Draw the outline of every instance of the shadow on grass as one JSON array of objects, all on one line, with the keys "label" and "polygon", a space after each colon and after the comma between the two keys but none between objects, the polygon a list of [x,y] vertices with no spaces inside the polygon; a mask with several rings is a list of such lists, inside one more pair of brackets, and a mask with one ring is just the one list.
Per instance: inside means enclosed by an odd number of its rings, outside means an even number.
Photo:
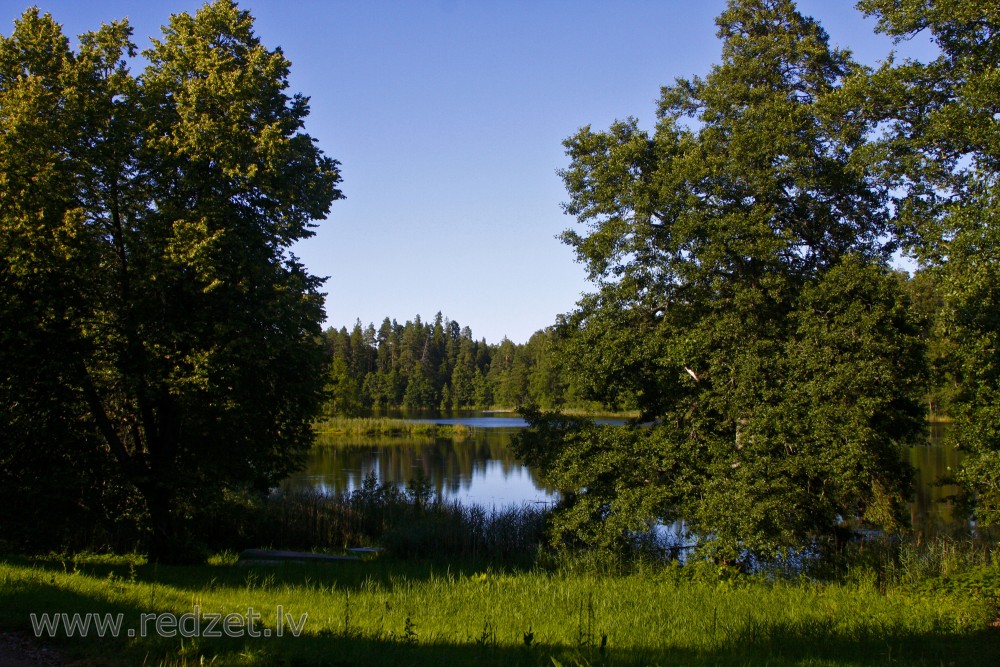
[{"label": "shadow on grass", "polygon": [[460,578],[487,571],[516,573],[530,570],[526,567],[498,567],[488,562],[465,561],[454,563],[386,558],[356,561],[306,562],[289,562],[270,564],[250,562],[233,565],[171,565],[143,564],[132,567],[122,561],[109,563],[90,560],[76,563],[70,558],[51,556],[34,558],[18,556],[0,557],[0,561],[54,573],[78,572],[94,578],[122,578],[132,583],[167,586],[179,591],[197,592],[220,588],[273,588],[286,585],[303,585],[306,581],[310,587],[335,588],[340,591],[352,591],[371,586],[388,588],[401,579],[417,582],[443,577]]},{"label": "shadow on grass", "polygon": [[[150,584],[149,604],[115,601],[115,586],[126,589],[121,566],[87,566],[87,573],[107,579],[90,595],[63,587],[53,573],[63,567],[47,561],[29,578],[0,581],[0,628],[34,635],[30,613],[122,614],[123,621],[120,636],[66,636],[65,627],[39,640],[86,664],[131,665],[477,665],[567,665],[987,665],[1000,664],[1000,629],[986,628],[962,634],[935,633],[915,634],[889,630],[881,634],[874,630],[862,636],[844,636],[830,623],[788,625],[757,618],[713,641],[711,648],[679,647],[628,647],[629,638],[610,636],[602,649],[598,639],[580,647],[524,641],[523,637],[498,637],[470,628],[464,641],[422,635],[419,613],[400,627],[387,627],[364,635],[324,630],[312,633],[307,621],[302,636],[294,637],[287,628],[284,637],[190,638],[157,636],[154,625],[147,625],[145,637],[127,638],[128,628],[138,634],[142,614],[176,612],[176,606],[156,602],[156,584],[184,589],[226,584],[225,578],[246,579],[248,571],[237,567],[176,568],[144,566],[135,570],[130,584]],[[274,583],[297,582],[325,573],[340,589],[372,575],[367,563],[346,563],[353,571],[342,567],[290,566],[251,569],[253,577],[267,571],[275,575]],[[413,565],[413,571],[400,572],[398,563],[391,564],[395,575],[411,576],[431,567]],[[254,632],[275,628],[275,619],[265,617]],[[388,563],[375,571],[388,578]],[[574,636],[575,628],[567,628],[566,637]],[[462,636],[461,627],[452,634]]]},{"label": "shadow on grass", "polygon": [[771,636],[766,642],[752,642],[710,650],[699,650],[683,647],[638,649],[614,647],[613,638],[605,649],[592,646],[573,647],[546,645],[519,646],[480,644],[473,637],[466,643],[423,641],[418,637],[412,642],[341,636],[285,638],[271,645],[264,644],[246,645],[240,650],[264,664],[308,665],[474,665],[481,667],[496,665],[588,665],[592,666],[649,665],[867,665],[995,665],[1000,658],[997,633],[987,629],[964,636],[893,636],[863,640],[828,638],[821,641],[780,628],[772,628]]}]

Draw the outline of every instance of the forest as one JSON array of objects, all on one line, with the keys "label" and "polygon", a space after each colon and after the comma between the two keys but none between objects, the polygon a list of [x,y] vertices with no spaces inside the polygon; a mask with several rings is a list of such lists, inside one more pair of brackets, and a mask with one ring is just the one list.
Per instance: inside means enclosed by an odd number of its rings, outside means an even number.
[{"label": "forest", "polygon": [[552,328],[538,331],[525,344],[516,344],[505,338],[497,344],[475,339],[470,329],[437,313],[432,321],[423,321],[419,315],[401,325],[386,317],[377,330],[372,323],[363,328],[359,320],[352,329],[327,329],[324,333],[324,343],[330,365],[329,399],[323,410],[326,416],[352,416],[393,409],[417,410],[514,409],[524,405],[532,405],[547,409],[607,409],[599,403],[582,398],[556,350],[558,340]]},{"label": "forest", "polygon": [[[363,326],[359,319],[352,328],[329,328],[322,332],[329,372],[322,417],[370,415],[390,411],[443,411],[477,409],[515,410],[528,405],[543,409],[596,413],[636,411],[635,396],[620,397],[615,403],[602,402],[585,393],[585,371],[562,348],[568,336],[559,324],[538,331],[525,343],[514,343],[505,338],[498,343],[476,340],[470,327],[463,326],[438,312],[431,321],[418,316],[401,324],[387,316],[377,330],[373,323]],[[945,328],[934,324],[943,318],[945,303],[930,272],[917,271],[912,275],[901,269],[894,274],[907,296],[907,302],[920,326],[920,337],[926,348],[926,363],[932,370],[923,399],[930,419],[949,419],[943,411],[960,390],[961,380],[945,363],[949,342]]]}]

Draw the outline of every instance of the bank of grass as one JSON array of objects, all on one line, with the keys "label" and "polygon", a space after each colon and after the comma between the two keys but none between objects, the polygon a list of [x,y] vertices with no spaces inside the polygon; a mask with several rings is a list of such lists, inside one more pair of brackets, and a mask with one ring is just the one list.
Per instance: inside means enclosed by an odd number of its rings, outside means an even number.
[{"label": "bank of grass", "polygon": [[[349,417],[337,416],[314,423],[314,429],[319,436],[413,437],[434,438],[468,438],[474,433],[475,427],[462,424],[440,424],[429,421],[416,421],[385,417]],[[612,412],[577,409],[566,409],[563,414],[601,419],[633,419],[639,417],[639,411]],[[316,444],[334,444],[337,442],[330,438],[319,438]],[[512,414],[517,411],[504,409],[491,411],[497,413]]]},{"label": "bank of grass", "polygon": [[[382,546],[374,560],[317,564],[241,565],[233,552],[219,553],[202,566],[149,565],[141,556],[64,556],[0,558],[0,629],[32,633],[30,613],[122,614],[122,635],[69,639],[63,631],[47,641],[87,665],[547,665],[966,665],[1000,663],[1000,632],[994,628],[1000,591],[1000,549],[996,540],[941,539],[926,546],[895,539],[854,543],[797,569],[765,566],[752,576],[698,559],[683,565],[645,560],[642,554],[620,560],[590,552],[562,556],[539,548],[546,512],[530,507],[486,511],[436,502],[424,479],[404,491],[369,478],[356,492],[329,497],[316,494],[279,495],[217,515],[228,518],[230,535],[220,526],[213,531],[224,544],[342,552],[345,546]],[[205,614],[261,614],[253,632],[272,637],[159,637],[151,620],[144,636],[126,637],[128,629],[141,631],[142,614],[190,614],[196,605]],[[275,611],[290,614],[278,639]],[[289,620],[299,623],[306,614],[301,636],[290,636]],[[181,628],[193,629],[193,615]]]},{"label": "bank of grass", "polygon": [[637,410],[631,410],[615,411],[595,409],[585,409],[569,408],[560,410],[563,414],[572,416],[585,417],[595,419],[618,419],[622,420],[637,419],[641,416],[641,412]]},{"label": "bank of grass", "polygon": [[[334,417],[314,424],[314,429],[319,436],[378,436],[440,438],[470,438],[474,428],[461,424],[437,424],[429,422],[420,422],[382,417]],[[335,440],[321,437],[317,439],[317,444],[336,444]]]},{"label": "bank of grass", "polygon": [[123,613],[123,628],[138,627],[140,613],[189,613],[197,604],[203,614],[246,614],[249,606],[262,616],[255,630],[276,632],[275,611],[279,605],[297,622],[308,614],[301,636],[276,638],[213,639],[172,637],[57,639],[51,641],[75,658],[107,664],[318,665],[509,665],[739,665],[998,664],[1000,639],[991,627],[1000,580],[996,565],[978,565],[978,593],[952,587],[939,575],[921,578],[920,583],[886,582],[862,566],[838,583],[742,575],[707,562],[642,568],[615,575],[580,566],[516,571],[387,559],[317,565],[239,566],[232,554],[223,554],[204,566],[176,567],[149,565],[141,557],[9,558],[0,560],[0,627],[30,632],[29,612]]}]

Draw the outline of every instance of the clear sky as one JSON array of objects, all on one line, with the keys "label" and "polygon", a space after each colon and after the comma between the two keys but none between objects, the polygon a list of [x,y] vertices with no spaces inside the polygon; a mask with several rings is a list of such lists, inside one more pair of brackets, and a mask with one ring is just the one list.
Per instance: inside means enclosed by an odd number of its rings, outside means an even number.
[{"label": "clear sky", "polygon": [[[493,343],[506,336],[518,343],[553,322],[557,314],[570,311],[588,285],[570,250],[555,237],[575,222],[560,210],[566,195],[556,171],[568,165],[561,142],[585,124],[604,129],[615,119],[634,116],[651,128],[660,87],[680,77],[705,74],[721,54],[713,18],[724,9],[725,0],[535,0],[513,1],[245,0],[239,4],[256,18],[256,32],[268,48],[280,46],[291,61],[291,90],[312,98],[307,130],[328,155],[342,162],[344,200],[336,202],[315,236],[294,249],[313,274],[327,276],[327,325],[350,327],[357,318],[377,326],[386,315],[402,322],[418,314],[427,319],[439,311]],[[37,0],[73,36],[113,19],[129,16],[141,49],[173,12],[197,10],[201,1]],[[800,0],[800,10],[819,19],[836,45],[851,48],[859,61],[874,66],[894,48],[900,53],[925,58],[932,52],[926,43],[892,44],[853,8],[853,0]],[[0,33],[10,35],[13,21],[31,1],[0,0]]]}]

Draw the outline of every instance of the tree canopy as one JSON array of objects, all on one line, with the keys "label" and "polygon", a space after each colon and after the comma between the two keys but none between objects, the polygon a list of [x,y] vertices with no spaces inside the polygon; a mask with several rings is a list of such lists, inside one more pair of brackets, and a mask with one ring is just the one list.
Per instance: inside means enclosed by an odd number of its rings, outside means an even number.
[{"label": "tree canopy", "polygon": [[885,191],[863,158],[871,122],[844,108],[839,89],[861,70],[846,51],[830,47],[826,32],[787,0],[733,0],[718,21],[723,57],[705,78],[681,79],[662,89],[654,132],[646,132],[634,118],[617,122],[601,133],[586,127],[564,142],[571,164],[562,173],[570,199],[564,207],[584,228],[564,233],[597,287],[560,330],[570,356],[594,398],[635,400],[647,425],[613,429],[533,413],[534,430],[522,439],[521,449],[565,494],[557,540],[620,546],[653,522],[683,519],[710,552],[729,559],[747,553],[772,554],[836,530],[840,523],[864,520],[888,528],[899,527],[909,486],[899,449],[922,435],[923,347],[898,277],[887,264],[895,246]]},{"label": "tree canopy", "polygon": [[290,470],[311,441],[310,424],[322,398],[323,374],[321,279],[311,276],[289,251],[340,196],[338,163],[323,154],[302,127],[309,110],[306,97],[287,94],[289,63],[278,49],[268,50],[254,33],[252,17],[229,0],[218,0],[193,14],[176,14],[143,56],[147,64],[138,77],[130,71],[127,59],[137,53],[126,20],[81,36],[75,50],[51,16],[29,9],[0,43],[0,344],[0,430],[10,434],[0,452],[9,500],[20,506],[43,468],[76,487],[110,491],[82,493],[94,512],[114,513],[131,506],[158,556],[184,551],[188,521],[211,506],[226,489],[267,489]]},{"label": "tree canopy", "polygon": [[900,40],[924,32],[939,49],[938,57],[928,62],[890,60],[854,87],[857,103],[881,130],[869,149],[873,166],[893,193],[894,219],[908,248],[935,285],[939,303],[933,336],[942,343],[936,359],[937,370],[951,387],[944,410],[955,419],[950,438],[967,453],[958,477],[965,487],[967,505],[974,506],[977,520],[984,526],[1000,521],[1000,320],[996,317],[1000,309],[1000,188],[1000,13],[994,3],[977,0],[947,0],[931,3],[913,3],[894,0],[864,0],[859,6],[877,19],[880,30]]}]

